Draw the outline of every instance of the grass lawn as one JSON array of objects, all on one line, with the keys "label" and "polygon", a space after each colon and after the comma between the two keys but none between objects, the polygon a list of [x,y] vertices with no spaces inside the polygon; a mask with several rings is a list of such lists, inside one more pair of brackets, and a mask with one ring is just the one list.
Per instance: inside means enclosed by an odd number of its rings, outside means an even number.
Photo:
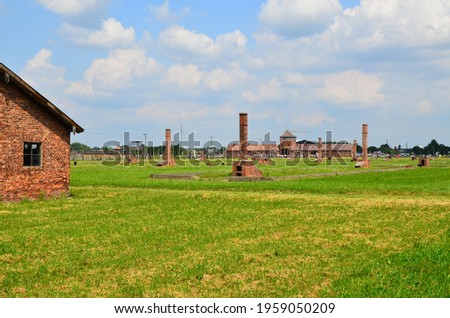
[{"label": "grass lawn", "polygon": [[[262,166],[263,175],[274,180],[257,182],[231,182],[227,179],[231,171],[230,165],[196,166],[189,165],[172,168],[133,165],[129,166],[105,166],[95,162],[80,162],[72,168],[70,197],[66,198],[0,204],[0,297],[450,297],[450,159],[432,160],[431,167],[419,168],[410,159],[385,160],[373,160],[370,170],[355,169],[352,164],[310,165],[278,159],[273,166]],[[200,177],[196,180],[164,180],[149,178],[153,173],[194,173]]]}]

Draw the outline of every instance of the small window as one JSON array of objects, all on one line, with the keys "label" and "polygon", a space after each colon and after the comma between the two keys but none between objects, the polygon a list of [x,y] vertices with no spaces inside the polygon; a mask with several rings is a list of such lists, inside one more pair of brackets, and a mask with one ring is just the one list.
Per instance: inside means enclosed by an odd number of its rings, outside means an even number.
[{"label": "small window", "polygon": [[35,143],[25,142],[24,145],[24,149],[23,151],[24,157],[23,165],[26,166],[40,166],[41,164],[41,143]]}]

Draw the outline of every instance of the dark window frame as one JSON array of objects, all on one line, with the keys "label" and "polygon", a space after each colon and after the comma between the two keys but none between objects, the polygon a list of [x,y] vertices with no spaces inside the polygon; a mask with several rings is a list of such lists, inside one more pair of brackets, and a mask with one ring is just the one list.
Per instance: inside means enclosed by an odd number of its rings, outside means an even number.
[{"label": "dark window frame", "polygon": [[42,143],[40,142],[24,142],[23,147],[23,166],[26,167],[41,167],[42,159]]}]

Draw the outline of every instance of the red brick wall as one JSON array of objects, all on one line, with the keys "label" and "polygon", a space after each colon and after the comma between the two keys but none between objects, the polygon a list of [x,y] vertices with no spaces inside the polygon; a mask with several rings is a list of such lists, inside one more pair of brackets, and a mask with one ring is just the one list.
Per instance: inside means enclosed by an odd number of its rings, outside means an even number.
[{"label": "red brick wall", "polygon": [[[37,198],[43,195],[48,196],[58,195],[68,191],[70,172],[70,128],[64,125],[60,120],[30,98],[12,82],[7,85],[3,79],[0,83],[0,183],[1,199],[14,201],[26,198]],[[23,167],[23,142],[41,142],[41,167]]]},{"label": "red brick wall", "polygon": [[237,161],[233,162],[232,171],[232,176],[241,177],[262,177],[262,174],[260,170],[255,166],[253,161],[251,160],[239,160],[241,161]]}]

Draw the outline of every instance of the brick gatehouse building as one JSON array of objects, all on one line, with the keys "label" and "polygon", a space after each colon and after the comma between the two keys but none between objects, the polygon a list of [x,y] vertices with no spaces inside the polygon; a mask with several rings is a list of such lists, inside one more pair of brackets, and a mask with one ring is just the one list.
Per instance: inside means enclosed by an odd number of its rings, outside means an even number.
[{"label": "brick gatehouse building", "polygon": [[65,114],[8,68],[0,62],[0,200],[17,201],[26,198],[34,199],[40,197],[57,196],[67,192],[69,188],[70,172],[70,132],[81,133],[83,129]]}]

